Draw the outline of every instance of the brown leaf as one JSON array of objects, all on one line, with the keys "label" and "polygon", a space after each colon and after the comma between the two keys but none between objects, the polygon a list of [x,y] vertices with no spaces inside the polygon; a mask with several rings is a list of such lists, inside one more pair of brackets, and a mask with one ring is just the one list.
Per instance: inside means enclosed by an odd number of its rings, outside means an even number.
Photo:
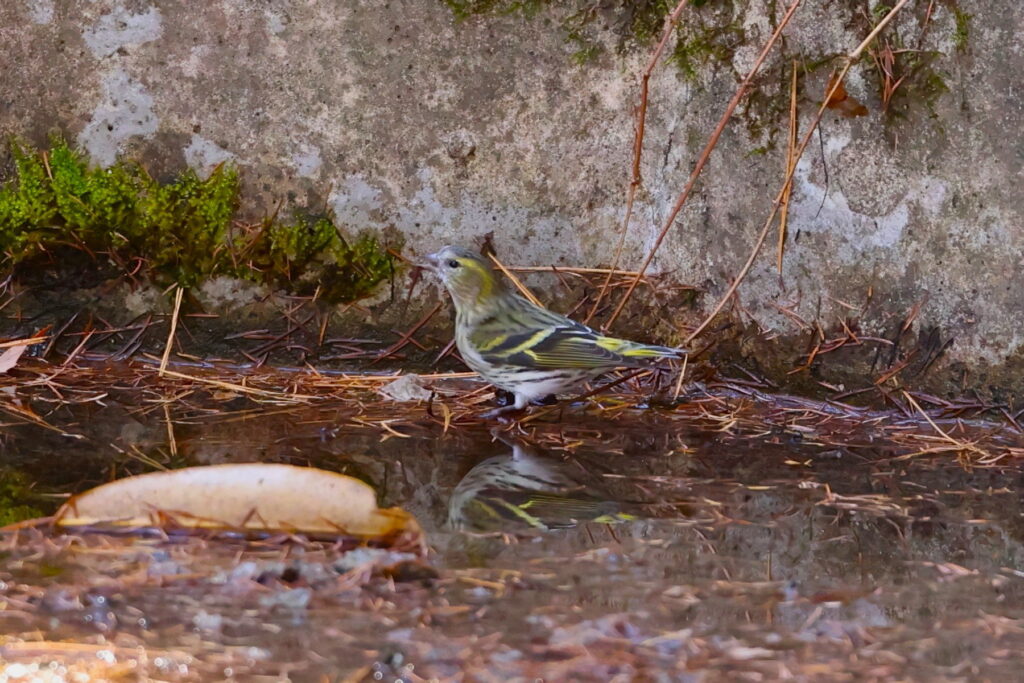
[{"label": "brown leaf", "polygon": [[[827,108],[838,111],[842,115],[846,117],[866,116],[869,112],[867,107],[848,94],[843,83],[839,82],[838,86],[826,103]],[[826,88],[826,94],[830,91],[835,83],[834,79],[831,78]]]},{"label": "brown leaf", "polygon": [[280,531],[381,540],[394,539],[406,532],[419,536],[420,530],[415,518],[399,508],[379,509],[374,489],[355,478],[319,469],[278,464],[251,463],[216,465],[145,474],[114,481],[73,497],[57,513],[54,524],[61,527],[99,526],[189,529],[240,530],[252,532]]}]

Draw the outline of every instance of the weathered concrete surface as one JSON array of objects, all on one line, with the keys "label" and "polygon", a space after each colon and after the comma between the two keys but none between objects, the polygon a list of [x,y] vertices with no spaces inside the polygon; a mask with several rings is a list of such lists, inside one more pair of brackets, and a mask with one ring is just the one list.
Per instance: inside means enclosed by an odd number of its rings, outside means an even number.
[{"label": "weathered concrete surface", "polygon": [[[249,210],[256,213],[289,198],[301,206],[329,206],[352,227],[397,227],[414,255],[450,242],[472,243],[489,230],[508,261],[533,264],[601,265],[610,261],[624,204],[637,78],[648,49],[616,50],[617,36],[597,19],[587,31],[607,48],[583,66],[572,62],[557,8],[532,17],[484,16],[457,23],[439,0],[370,1],[220,0],[198,3],[179,0],[11,0],[0,5],[3,87],[0,93],[0,132],[42,141],[50,129],[68,130],[99,164],[127,152],[160,172],[234,159],[244,171]],[[924,340],[918,360],[956,338],[930,371],[972,387],[1024,388],[1024,274],[1024,238],[1019,197],[1024,159],[1024,36],[1024,6],[1016,0],[936,2],[923,32],[929,2],[910,3],[895,27],[903,44],[936,56],[916,80],[949,89],[940,94],[905,85],[900,117],[881,112],[878,73],[866,59],[852,71],[847,88],[871,112],[861,119],[827,115],[819,138],[797,168],[782,275],[769,247],[739,291],[740,318],[765,332],[730,348],[776,370],[795,361],[811,333],[799,320],[834,330],[842,319],[859,321],[859,334],[892,336],[915,303],[924,301],[907,334]],[[708,310],[745,259],[779,185],[784,156],[790,58],[811,62],[851,50],[866,34],[874,4],[807,1],[786,33],[785,53],[770,59],[755,102],[724,135],[700,185],[657,257],[654,269],[707,289],[700,305]],[[644,161],[644,184],[624,263],[635,266],[645,252],[725,104],[781,15],[783,3],[755,1],[695,9],[742,30],[742,42],[724,62],[712,60],[690,81],[669,65],[654,75]],[[801,77],[801,122],[805,126],[825,86],[827,67]],[[703,311],[696,309],[660,323],[659,335],[693,325]],[[958,35],[955,9],[972,17]],[[875,351],[865,346],[859,360],[871,361]]]}]

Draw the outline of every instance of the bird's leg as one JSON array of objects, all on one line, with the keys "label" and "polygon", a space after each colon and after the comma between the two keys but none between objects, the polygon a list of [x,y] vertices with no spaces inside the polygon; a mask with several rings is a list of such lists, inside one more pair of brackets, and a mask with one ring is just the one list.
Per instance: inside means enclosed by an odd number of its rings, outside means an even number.
[{"label": "bird's leg", "polygon": [[491,419],[507,415],[509,414],[522,412],[522,409],[513,404],[499,407],[485,412],[479,416],[483,419]]},{"label": "bird's leg", "polygon": [[514,396],[513,392],[498,388],[495,388],[494,396],[496,404],[500,407],[507,406],[512,404],[514,400]]},{"label": "bird's leg", "polygon": [[486,412],[480,416],[484,419],[491,419],[512,413],[518,413],[524,411],[528,406],[531,400],[523,394],[516,393],[514,404],[502,406]]},{"label": "bird's leg", "polygon": [[[498,388],[495,388],[494,398],[499,407],[510,406],[515,400],[515,395],[513,392]],[[529,405],[538,406],[554,405],[558,403],[557,395],[551,394],[545,397],[533,399],[529,401]]]}]

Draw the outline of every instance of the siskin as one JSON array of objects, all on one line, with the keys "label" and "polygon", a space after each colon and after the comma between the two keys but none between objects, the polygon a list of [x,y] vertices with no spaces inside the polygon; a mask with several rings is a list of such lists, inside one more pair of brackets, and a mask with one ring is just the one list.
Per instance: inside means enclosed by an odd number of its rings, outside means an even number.
[{"label": "siskin", "polygon": [[644,367],[664,358],[679,358],[686,352],[681,349],[647,345],[605,336],[584,325],[535,305],[508,288],[481,255],[461,247],[447,246],[428,257],[429,267],[437,273],[453,299],[456,311],[456,344],[467,365],[492,384],[515,395],[515,403],[503,410],[522,410],[532,401],[559,394],[616,368]]},{"label": "siskin", "polygon": [[564,461],[543,455],[526,442],[508,439],[496,433],[499,439],[511,448],[511,452],[489,458],[473,467],[454,488],[448,506],[448,527],[454,530],[485,532],[518,530],[524,527],[545,530],[574,527],[581,522],[615,523],[635,518],[622,511],[621,505],[578,480],[579,467],[571,467]]}]

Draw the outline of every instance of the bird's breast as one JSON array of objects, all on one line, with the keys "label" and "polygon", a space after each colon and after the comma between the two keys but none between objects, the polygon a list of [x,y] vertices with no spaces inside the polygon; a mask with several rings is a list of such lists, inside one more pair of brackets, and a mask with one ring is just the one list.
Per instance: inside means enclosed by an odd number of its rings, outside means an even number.
[{"label": "bird's breast", "polygon": [[462,358],[469,367],[475,372],[482,373],[488,366],[481,355],[475,348],[470,340],[470,336],[468,330],[457,328],[455,338],[457,348]]}]

